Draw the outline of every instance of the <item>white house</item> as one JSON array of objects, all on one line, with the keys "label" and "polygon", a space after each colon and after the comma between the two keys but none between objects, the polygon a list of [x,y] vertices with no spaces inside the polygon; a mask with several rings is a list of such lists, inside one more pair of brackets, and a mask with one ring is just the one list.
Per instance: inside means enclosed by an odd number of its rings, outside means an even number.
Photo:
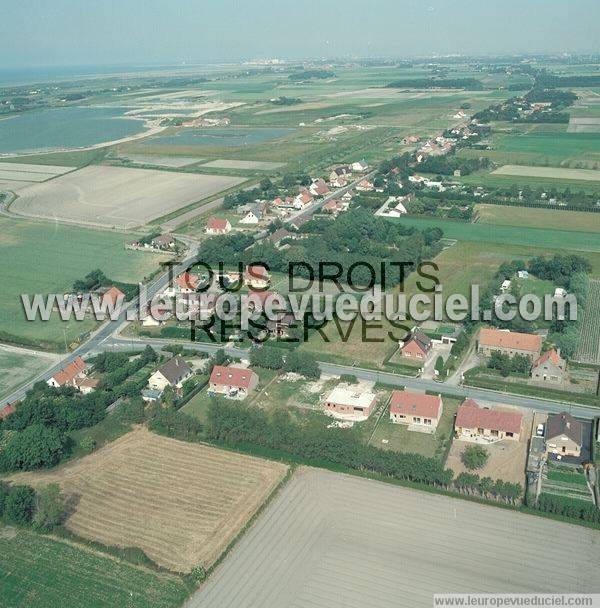
[{"label": "white house", "polygon": [[153,390],[163,391],[168,386],[175,388],[181,388],[184,381],[190,377],[192,373],[191,369],[182,357],[176,356],[165,363],[155,372],[150,377],[148,381],[148,387]]}]

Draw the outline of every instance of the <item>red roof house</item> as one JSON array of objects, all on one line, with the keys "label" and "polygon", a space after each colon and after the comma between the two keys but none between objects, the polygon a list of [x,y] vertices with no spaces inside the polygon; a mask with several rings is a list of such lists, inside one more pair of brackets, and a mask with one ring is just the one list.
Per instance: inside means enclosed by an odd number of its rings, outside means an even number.
[{"label": "red roof house", "polygon": [[209,392],[237,399],[244,399],[258,384],[258,377],[256,373],[250,369],[244,368],[219,366],[215,365],[213,368],[209,381]]},{"label": "red roof house", "polygon": [[440,395],[431,395],[405,390],[404,391],[394,390],[391,397],[390,408],[390,420],[391,422],[404,424],[415,427],[415,430],[422,430],[426,429],[434,432],[437,427],[443,411],[443,402]]},{"label": "red roof house", "polygon": [[59,371],[47,381],[48,385],[56,388],[64,386],[76,386],[76,379],[81,378],[84,376],[87,369],[87,364],[79,355],[75,360]]},{"label": "red roof house", "polygon": [[8,416],[16,411],[16,408],[14,404],[9,404],[4,407],[4,408],[0,410],[0,420],[4,419]]},{"label": "red roof house", "polygon": [[217,235],[228,234],[232,228],[229,220],[215,217],[211,217],[208,221],[206,227],[206,234]]},{"label": "red roof house", "polygon": [[477,402],[468,398],[458,409],[455,422],[455,430],[457,438],[468,441],[482,441],[491,442],[506,439],[519,440],[523,415],[517,412],[495,409],[481,408]]}]

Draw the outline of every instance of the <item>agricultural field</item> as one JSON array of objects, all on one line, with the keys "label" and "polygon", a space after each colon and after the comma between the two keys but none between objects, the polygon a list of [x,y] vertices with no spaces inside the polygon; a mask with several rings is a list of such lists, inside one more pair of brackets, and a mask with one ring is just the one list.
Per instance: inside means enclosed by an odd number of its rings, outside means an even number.
[{"label": "agricultural field", "polygon": [[211,161],[202,165],[203,168],[235,169],[250,170],[267,170],[276,169],[282,166],[282,163],[259,161],[238,160],[232,159],[229,160],[225,159]]},{"label": "agricultural field", "polygon": [[0,398],[16,389],[22,384],[31,378],[36,376],[57,361],[57,357],[49,354],[24,350],[0,344]]},{"label": "agricultural field", "polygon": [[593,497],[587,484],[586,477],[582,471],[571,467],[558,465],[552,462],[549,462],[547,473],[544,477],[542,484],[542,493],[548,494],[552,494],[578,500],[593,502]]},{"label": "agricultural field", "polygon": [[[118,281],[135,283],[157,270],[159,262],[165,258],[161,255],[125,250],[123,245],[134,238],[132,234],[109,232],[56,224],[10,219],[0,216],[0,259],[11,261],[0,268],[0,283],[4,286],[0,293],[0,340],[43,346],[47,348],[64,349],[65,341],[69,344],[94,327],[93,320],[61,322],[55,314],[48,322],[28,322],[24,315],[21,302],[21,294],[35,294],[64,293],[70,290],[74,281],[83,277],[92,270],[99,268],[110,278]],[[35,282],[30,281],[35,270]]]},{"label": "agricultural field", "polygon": [[287,473],[286,465],[217,449],[204,445],[187,443],[155,435],[143,428],[139,428],[94,453],[48,472],[16,474],[11,480],[34,485],[58,482],[67,496],[77,496],[76,504],[65,522],[67,529],[84,538],[110,546],[138,548],[159,565],[175,572],[189,573],[196,566],[207,568],[214,563]]},{"label": "agricultural field", "polygon": [[82,546],[39,535],[26,530],[20,530],[0,526],[0,605],[9,608],[55,608],[59,605],[63,608],[111,608],[118,606],[133,608],[174,608],[181,605],[188,594],[188,590],[183,582],[174,575],[160,574],[144,568],[125,563]]},{"label": "agricultural field", "polygon": [[492,172],[492,175],[498,176],[525,177],[541,178],[571,182],[590,181],[595,182],[600,181],[600,171],[592,169],[570,169],[559,167],[538,167],[514,165],[504,165]]},{"label": "agricultural field", "polygon": [[600,280],[590,280],[590,287],[581,323],[581,335],[578,349],[575,354],[574,359],[582,363],[600,364]]},{"label": "agricultural field", "polygon": [[485,224],[504,225],[552,230],[583,232],[600,232],[600,214],[577,211],[566,211],[554,209],[534,208],[485,204],[477,204],[475,210],[479,222]]},{"label": "agricultural field", "polygon": [[[212,606],[223,608],[280,608],[285,605],[300,608],[340,608],[350,606],[376,606],[380,608],[407,606],[412,608],[431,607],[434,592],[465,592],[506,593],[521,590],[531,593],[583,593],[596,591],[598,531],[462,500],[327,471],[301,468],[205,584],[189,601],[189,608]],[[558,544],[563,551],[578,555],[578,560],[557,560],[554,547]],[[492,552],[489,538],[494,539]]]},{"label": "agricultural field", "polygon": [[241,183],[244,179],[230,176],[220,176],[103,166],[91,166],[57,178],[45,183],[32,185],[20,191],[18,199],[11,205],[11,212],[31,217],[60,220],[104,227],[130,228],[148,223],[155,219],[169,214]]}]

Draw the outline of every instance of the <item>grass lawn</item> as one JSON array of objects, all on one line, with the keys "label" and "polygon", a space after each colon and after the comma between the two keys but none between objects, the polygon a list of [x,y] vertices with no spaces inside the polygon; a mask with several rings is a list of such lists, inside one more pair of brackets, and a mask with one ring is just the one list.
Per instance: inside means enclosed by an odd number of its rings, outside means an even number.
[{"label": "grass lawn", "polygon": [[[454,416],[461,400],[443,397],[443,414],[435,434],[431,434],[409,431],[407,426],[390,422],[388,411],[385,411],[372,437],[370,444],[378,448],[400,452],[421,454],[429,457],[436,456],[443,457],[444,449],[451,438],[453,427]],[[385,439],[389,443],[382,443]]]},{"label": "grass lawn", "polygon": [[24,530],[18,530],[14,536],[12,529],[0,527],[0,605],[12,608],[57,608],[105,608],[123,607],[134,608],[168,608],[180,606],[189,593],[184,584],[177,576],[159,574],[112,559],[94,551],[78,547]]},{"label": "grass lawn", "polygon": [[0,397],[14,390],[31,378],[42,372],[53,363],[53,357],[19,350],[12,350],[11,348],[0,346]]},{"label": "grass lawn", "polygon": [[484,204],[480,204],[475,207],[480,223],[555,230],[582,232],[600,232],[600,214],[574,211],[565,211],[553,209],[533,208]]},{"label": "grass lawn", "polygon": [[49,322],[28,322],[25,318],[20,298],[21,294],[34,294],[63,293],[71,289],[72,283],[98,267],[110,278],[120,281],[136,283],[156,270],[163,256],[155,254],[124,250],[124,244],[133,238],[131,234],[86,229],[58,224],[16,220],[0,217],[0,258],[7,261],[0,270],[0,283],[4,287],[0,293],[0,339],[64,350],[64,341],[71,343],[81,334],[91,330],[95,326],[92,318],[79,322],[72,320],[63,324],[54,314]]}]

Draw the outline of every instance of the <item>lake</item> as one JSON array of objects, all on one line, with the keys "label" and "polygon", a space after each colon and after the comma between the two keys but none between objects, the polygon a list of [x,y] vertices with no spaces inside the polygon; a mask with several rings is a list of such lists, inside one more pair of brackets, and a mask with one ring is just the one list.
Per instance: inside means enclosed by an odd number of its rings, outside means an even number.
[{"label": "lake", "polygon": [[290,128],[256,129],[234,128],[210,128],[191,128],[183,130],[175,135],[159,136],[153,138],[147,142],[160,145],[183,146],[238,146],[258,144],[286,135],[295,130]]},{"label": "lake", "polygon": [[144,121],[125,118],[123,116],[127,109],[115,107],[70,107],[26,112],[17,116],[0,119],[0,154],[44,151],[69,148],[81,148],[134,135],[144,131]]}]

